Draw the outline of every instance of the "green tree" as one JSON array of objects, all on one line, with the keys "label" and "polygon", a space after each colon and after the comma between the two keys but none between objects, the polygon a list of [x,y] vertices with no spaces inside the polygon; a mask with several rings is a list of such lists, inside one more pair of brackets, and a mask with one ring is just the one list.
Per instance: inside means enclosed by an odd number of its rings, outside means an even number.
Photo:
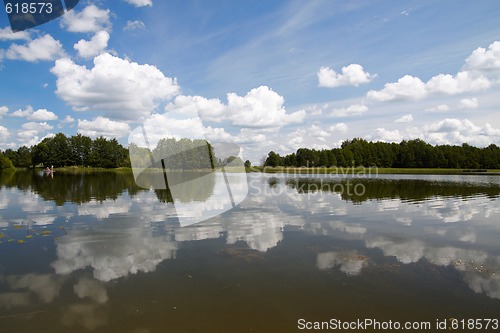
[{"label": "green tree", "polygon": [[416,140],[411,140],[407,142],[407,146],[409,153],[409,159],[413,158],[413,162],[409,161],[406,163],[414,163],[414,167],[421,168],[429,167],[433,167],[433,161],[435,160],[433,152],[433,147],[429,144],[420,139],[414,139]]},{"label": "green tree", "polygon": [[31,154],[31,150],[25,146],[22,146],[18,148],[17,153],[18,157],[17,159],[17,163],[16,167],[30,167],[32,164]]},{"label": "green tree", "polygon": [[396,166],[399,167],[405,168],[406,167],[411,168],[415,168],[416,166],[415,155],[411,145],[408,144],[408,141],[404,140],[400,143],[400,145],[397,158]]},{"label": "green tree", "polygon": [[347,140],[342,143],[341,148],[318,150],[306,148],[300,148],[295,152],[282,157],[273,152],[265,159],[267,165],[283,166],[294,166],[298,167],[307,166],[334,166],[347,167],[355,165],[387,167],[416,168],[442,168],[493,169],[500,168],[500,149],[497,145],[493,144],[485,148],[477,148],[465,143],[461,146],[442,145],[434,146],[420,139],[405,141],[404,139],[401,143],[369,142],[360,138]]},{"label": "green tree", "polygon": [[13,166],[17,166],[18,162],[18,156],[19,158],[18,152],[12,149],[7,149],[6,151],[5,149],[4,156],[8,159],[9,159]]},{"label": "green tree", "polygon": [[94,167],[111,168],[116,168],[122,166],[126,157],[126,153],[124,148],[120,145],[116,139],[109,140],[101,136],[97,138],[93,141],[91,145],[91,149],[89,157],[89,165]]},{"label": "green tree", "polygon": [[480,168],[480,163],[479,165],[480,157],[480,152],[478,148],[469,145],[469,144],[465,143],[462,145],[463,153],[463,154],[465,158],[465,166],[462,167],[466,168],[475,169]]},{"label": "green tree", "polygon": [[320,162],[320,156],[319,151],[313,149],[303,148],[299,148],[296,152],[296,163],[298,167],[308,167],[319,166]]},{"label": "green tree", "polygon": [[154,160],[157,161],[163,160],[166,168],[171,169],[181,169],[185,170],[196,169],[210,169],[225,162],[222,159],[218,160],[214,153],[214,149],[206,140],[198,139],[193,140],[185,138],[178,140],[174,138],[164,138],[159,140],[153,151]]},{"label": "green tree", "polygon": [[291,153],[291,154],[286,155],[283,159],[284,166],[290,167],[294,167],[297,166],[296,155],[295,153]]},{"label": "green tree", "polygon": [[40,164],[46,166],[48,165],[49,155],[49,147],[47,143],[48,139],[44,139],[43,141],[32,147],[31,153],[32,155],[32,163],[33,167]]},{"label": "green tree", "polygon": [[346,162],[344,154],[342,149],[336,148],[334,149],[332,149],[332,151],[336,161],[336,166],[343,167],[347,166],[347,162]]},{"label": "green tree", "polygon": [[480,161],[482,169],[483,168],[491,169],[498,168],[500,165],[500,149],[497,145],[493,144],[492,144],[482,150],[481,153]]},{"label": "green tree", "polygon": [[48,147],[48,157],[46,165],[52,165],[56,167],[62,167],[72,165],[71,160],[71,151],[68,138],[62,133],[58,133],[52,138],[47,139],[46,143]]},{"label": "green tree", "polygon": [[12,169],[13,167],[13,165],[9,158],[3,155],[5,154],[0,153],[0,170]]},{"label": "green tree", "polygon": [[82,134],[77,134],[76,136],[72,136],[69,140],[69,147],[71,152],[70,159],[72,165],[87,166],[89,165],[90,156],[92,144],[92,140],[90,137],[81,135]]},{"label": "green tree", "polygon": [[130,157],[132,161],[133,159],[133,163],[132,167],[141,168],[146,168],[150,165],[152,164],[152,154],[150,150],[148,148],[142,147],[137,146],[134,142],[129,145]]},{"label": "green tree", "polygon": [[279,154],[278,154],[273,151],[272,151],[270,152],[269,152],[268,156],[265,162],[264,166],[275,167],[282,165],[283,165],[282,160],[282,159]]}]

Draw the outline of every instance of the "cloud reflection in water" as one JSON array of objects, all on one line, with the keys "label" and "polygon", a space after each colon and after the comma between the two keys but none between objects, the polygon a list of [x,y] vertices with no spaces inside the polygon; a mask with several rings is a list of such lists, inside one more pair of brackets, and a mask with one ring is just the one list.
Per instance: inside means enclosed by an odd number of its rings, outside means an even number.
[{"label": "cloud reflection in water", "polygon": [[[107,321],[99,309],[109,301],[106,283],[142,272],[154,272],[160,263],[177,258],[178,253],[188,242],[221,239],[230,246],[243,241],[249,249],[265,253],[286,241],[288,229],[298,230],[306,237],[324,237],[342,240],[345,248],[333,250],[319,248],[315,255],[317,268],[322,271],[337,270],[349,276],[360,276],[366,267],[377,264],[376,258],[369,258],[369,250],[375,249],[405,265],[425,260],[434,265],[452,268],[461,273],[464,280],[473,291],[500,299],[500,251],[494,253],[491,239],[500,232],[496,222],[500,213],[499,197],[491,196],[491,188],[487,195],[474,188],[465,196],[439,195],[442,187],[426,188],[428,197],[415,199],[370,195],[355,199],[355,204],[339,192],[319,191],[311,195],[297,191],[278,176],[272,184],[274,193],[264,191],[270,186],[263,175],[253,175],[258,180],[250,188],[250,196],[235,209],[201,223],[182,228],[175,222],[175,208],[170,202],[161,202],[156,191],[121,192],[114,199],[94,200],[60,206],[44,199],[41,195],[12,188],[0,190],[0,209],[28,204],[33,208],[18,211],[1,223],[5,227],[20,223],[31,229],[57,227],[65,218],[64,231],[56,242],[56,256],[51,265],[53,273],[39,274],[9,275],[4,278],[10,290],[0,293],[0,307],[8,308],[27,306],[36,298],[43,303],[54,302],[70,275],[91,270],[90,276],[84,275],[71,280],[72,289],[79,302],[69,305],[62,319],[66,326],[80,325],[93,330]],[[454,187],[448,184],[444,190],[451,191]],[[193,216],[204,213],[193,211]],[[214,200],[212,207],[218,207]],[[385,183],[379,186],[392,186]]]}]

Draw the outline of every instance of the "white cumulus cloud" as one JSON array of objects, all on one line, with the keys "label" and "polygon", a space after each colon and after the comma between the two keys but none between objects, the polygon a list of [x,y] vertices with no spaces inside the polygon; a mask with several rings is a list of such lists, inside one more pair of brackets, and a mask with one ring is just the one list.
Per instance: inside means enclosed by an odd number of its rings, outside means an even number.
[{"label": "white cumulus cloud", "polygon": [[128,124],[124,122],[114,121],[100,116],[91,121],[87,120],[82,120],[78,119],[78,132],[83,135],[88,136],[94,138],[101,136],[112,139],[113,138],[118,138],[122,137],[126,135],[130,132],[130,128]]},{"label": "white cumulus cloud", "polygon": [[306,111],[298,111],[291,114],[287,114],[284,105],[284,98],[266,86],[261,86],[253,89],[244,96],[239,96],[234,93],[227,94],[228,103],[227,107],[229,114],[227,118],[231,121],[233,125],[244,127],[280,127],[286,124],[293,123],[300,123],[305,119]]},{"label": "white cumulus cloud", "polygon": [[481,129],[479,127],[474,125],[473,123],[466,119],[464,121],[457,119],[444,119],[446,120],[439,121],[425,127],[429,132],[460,132],[462,131],[470,133],[477,132]]},{"label": "white cumulus cloud", "polygon": [[488,49],[480,47],[473,51],[471,55],[466,59],[466,67],[471,69],[488,71],[492,70],[496,70],[500,69],[500,41],[496,41],[489,45]]},{"label": "white cumulus cloud", "polygon": [[4,41],[21,40],[30,40],[30,36],[28,32],[26,31],[21,31],[14,33],[13,33],[11,28],[10,27],[6,27],[4,28],[0,28],[0,40]]},{"label": "white cumulus cloud", "polygon": [[[195,108],[190,105],[169,110],[163,114],[155,113],[144,122],[141,127],[135,128],[130,134],[129,139],[129,143],[134,143],[140,146],[146,146],[155,147],[158,141],[164,138],[174,138],[179,139],[183,138],[198,139],[206,139],[214,141],[225,141],[234,142],[235,138],[223,129],[210,126],[205,127],[198,115]],[[143,134],[143,133],[146,133],[147,141]]]},{"label": "white cumulus cloud", "polygon": [[362,114],[368,110],[368,107],[364,105],[360,104],[353,104],[346,108],[335,108],[331,111],[331,115],[335,117],[342,117],[357,116]]},{"label": "white cumulus cloud", "polygon": [[0,125],[0,143],[4,143],[2,142],[7,139],[10,135],[10,134],[9,130],[5,127]]},{"label": "white cumulus cloud", "polygon": [[46,109],[39,109],[35,111],[34,111],[32,115],[30,115],[27,119],[31,120],[40,121],[45,121],[56,120],[59,118],[53,112],[49,111]]},{"label": "white cumulus cloud", "polygon": [[208,127],[204,127],[204,134],[207,139],[212,142],[235,142],[237,141],[236,137],[235,137],[227,132],[226,132],[224,128],[213,127],[211,126],[206,126]]},{"label": "white cumulus cloud", "polygon": [[393,142],[400,143],[403,139],[403,137],[399,131],[400,130],[388,130],[384,128],[377,128],[373,134],[367,136],[367,139],[372,141]]},{"label": "white cumulus cloud", "polygon": [[460,100],[459,105],[460,108],[467,108],[472,109],[477,108],[479,107],[479,103],[477,99],[478,98],[466,98]]},{"label": "white cumulus cloud", "polygon": [[79,56],[85,59],[91,58],[97,55],[107,48],[110,36],[108,32],[104,31],[99,31],[88,41],[83,39],[78,42],[74,45],[74,49],[77,50]]},{"label": "white cumulus cloud", "polygon": [[135,21],[128,20],[123,28],[124,31],[140,30],[144,30],[146,27],[144,23],[140,20],[133,20]]},{"label": "white cumulus cloud", "polygon": [[376,76],[364,71],[363,67],[358,64],[351,64],[347,66],[341,68],[342,73],[338,73],[330,68],[328,67],[321,67],[317,74],[320,87],[336,88],[342,86],[357,86],[368,83],[373,80]]},{"label": "white cumulus cloud", "polygon": [[[76,120],[72,117],[68,115],[58,123],[58,128],[63,128],[65,125],[74,123],[75,121]],[[71,129],[73,126],[74,125],[70,125]]]},{"label": "white cumulus cloud", "polygon": [[324,142],[326,141],[326,138],[330,136],[330,132],[327,131],[321,128],[320,126],[312,124],[306,131],[310,134],[309,135],[314,137],[318,140]]},{"label": "white cumulus cloud", "polygon": [[77,65],[70,59],[58,59],[50,71],[57,76],[56,86],[57,86],[56,94],[71,105],[75,111],[83,111],[92,110],[103,111],[108,118],[134,120],[138,121],[147,116],[157,107],[157,103],[170,98],[178,94],[180,90],[176,80],[165,76],[157,67],[148,64],[143,65],[113,56],[106,52],[94,58],[94,67],[90,70],[83,66]]},{"label": "white cumulus cloud", "polygon": [[7,115],[7,114],[9,111],[8,107],[4,106],[0,106],[0,118],[1,120],[3,116]]},{"label": "white cumulus cloud", "polygon": [[241,144],[247,147],[256,147],[261,146],[264,144],[272,144],[273,142],[268,138],[266,129],[250,128],[241,128],[240,131],[235,139],[235,143]]},{"label": "white cumulus cloud", "polygon": [[170,111],[175,109],[184,108],[182,109],[191,108],[193,112],[198,112],[201,117],[205,120],[218,122],[221,121],[226,113],[226,106],[218,99],[208,99],[204,97],[200,96],[190,96],[180,95],[175,98],[174,102],[168,105],[165,109]]},{"label": "white cumulus cloud", "polygon": [[431,78],[426,84],[427,93],[440,93],[452,95],[467,92],[471,92],[483,90],[491,86],[491,82],[484,76],[478,76],[476,77],[469,72],[465,71],[461,71],[454,77],[448,74],[440,74]]},{"label": "white cumulus cloud", "polygon": [[450,107],[448,105],[444,104],[441,104],[434,107],[432,107],[425,109],[425,111],[434,112],[445,112],[450,110]]},{"label": "white cumulus cloud", "polygon": [[442,120],[425,125],[420,129],[414,128],[409,130],[413,133],[413,136],[419,137],[432,144],[441,144],[459,145],[466,143],[479,147],[485,147],[492,143],[499,144],[500,142],[500,129],[493,128],[488,122],[482,127],[475,124],[471,121],[467,119],[448,118],[443,120]]},{"label": "white cumulus cloud", "polygon": [[61,27],[62,27],[71,32],[86,33],[93,32],[97,32],[101,30],[107,30],[111,27],[110,18],[110,11],[106,10],[100,9],[96,6],[92,4],[86,7],[80,12],[74,10],[74,9],[68,12],[62,16]]},{"label": "white cumulus cloud", "polygon": [[490,75],[492,71],[500,69],[500,42],[497,41],[489,45],[488,49],[482,48],[476,49],[465,61],[464,69],[460,71],[455,75],[447,74],[439,74],[432,77],[425,84],[420,78],[409,75],[405,75],[396,82],[386,83],[383,89],[379,90],[371,90],[367,93],[367,97],[372,100],[382,102],[387,101],[398,100],[419,99],[430,96],[442,94],[449,95],[453,95],[470,92],[475,92],[487,89],[497,82],[494,75]]},{"label": "white cumulus cloud", "polygon": [[403,116],[395,120],[395,123],[408,123],[413,121],[414,120],[412,115],[410,114],[406,114],[408,115],[403,115]]},{"label": "white cumulus cloud", "polygon": [[330,126],[329,129],[332,132],[342,133],[346,133],[348,130],[348,128],[346,124],[344,123],[337,123],[337,124]]},{"label": "white cumulus cloud", "polygon": [[22,124],[21,128],[25,130],[36,130],[37,132],[41,132],[53,129],[53,126],[52,126],[46,122],[39,123],[37,122],[30,122]]},{"label": "white cumulus cloud", "polygon": [[52,61],[65,55],[65,53],[61,43],[50,35],[48,34],[31,41],[30,41],[25,45],[12,44],[7,50],[5,54],[8,59],[18,60],[22,60],[30,62],[47,61]]},{"label": "white cumulus cloud", "polygon": [[33,106],[28,105],[25,110],[19,109],[11,113],[10,116],[16,117],[25,118],[29,120],[40,121],[49,121],[56,120],[58,119],[57,115],[52,112],[47,110],[48,109],[39,109],[35,111],[32,107]]},{"label": "white cumulus cloud", "polygon": [[136,7],[140,7],[151,6],[153,5],[153,1],[151,0],[126,0],[124,1]]},{"label": "white cumulus cloud", "polygon": [[61,123],[66,123],[64,124],[72,123],[76,120],[72,117],[68,115],[62,120],[61,119]]},{"label": "white cumulus cloud", "polygon": [[143,123],[142,128],[136,128],[129,137],[129,142],[134,142],[140,146],[144,146],[145,141],[142,133],[145,132],[147,136],[147,142],[149,142],[150,147],[155,147],[158,141],[164,138],[174,138],[179,139],[183,138],[198,139],[204,139],[204,128],[201,120],[197,117],[196,113],[180,118],[182,112],[173,111],[161,114],[155,113]]},{"label": "white cumulus cloud", "polygon": [[[23,124],[16,134],[19,143],[28,146],[34,145],[40,142],[39,135],[54,128],[46,122],[38,123],[40,122],[29,122]],[[53,134],[48,134],[49,137]]]},{"label": "white cumulus cloud", "polygon": [[170,110],[191,105],[198,112],[202,119],[215,122],[229,121],[234,126],[248,128],[279,128],[285,125],[293,123],[300,123],[305,119],[306,113],[304,110],[297,111],[293,113],[287,113],[284,104],[284,98],[265,85],[251,90],[244,96],[240,96],[234,93],[227,93],[227,104],[225,104],[218,99],[209,99],[199,96],[178,96],[173,103],[169,104],[166,109]]},{"label": "white cumulus cloud", "polygon": [[405,75],[396,82],[392,83],[386,83],[383,89],[378,91],[374,90],[370,90],[367,94],[367,97],[372,100],[379,101],[387,101],[401,99],[418,99],[424,97],[426,94],[426,89],[425,84],[420,78],[409,75]]}]

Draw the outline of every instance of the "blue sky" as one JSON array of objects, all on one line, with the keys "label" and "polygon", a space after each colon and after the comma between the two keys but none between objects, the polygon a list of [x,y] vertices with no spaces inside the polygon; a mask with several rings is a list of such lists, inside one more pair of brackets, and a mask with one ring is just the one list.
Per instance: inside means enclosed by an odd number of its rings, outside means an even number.
[{"label": "blue sky", "polygon": [[0,16],[0,149],[31,145],[57,132],[113,137],[127,145],[130,132],[140,124],[151,119],[165,121],[155,135],[189,136],[196,127],[209,139],[237,142],[242,148],[243,156],[256,163],[270,150],[288,154],[300,147],[325,148],[337,147],[343,140],[355,137],[392,142],[408,139],[421,138],[434,144],[461,144],[465,142],[479,146],[500,142],[500,99],[498,95],[500,79],[500,3],[496,1],[213,1],[175,1],[141,0],[81,1],[73,11],[51,22],[20,33],[11,33],[6,13]]}]

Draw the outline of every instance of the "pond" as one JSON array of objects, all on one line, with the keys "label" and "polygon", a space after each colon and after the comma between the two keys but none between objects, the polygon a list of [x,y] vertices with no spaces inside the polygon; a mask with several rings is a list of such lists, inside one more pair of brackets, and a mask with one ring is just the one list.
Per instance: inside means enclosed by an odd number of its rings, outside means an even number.
[{"label": "pond", "polygon": [[52,177],[28,171],[0,174],[0,326],[4,332],[294,332],[324,324],[330,325],[368,319],[384,323],[431,323],[434,330],[439,323],[467,325],[467,319],[500,319],[500,176],[475,176],[373,175],[369,177],[316,175],[271,175],[254,173],[248,175],[249,196],[235,208],[200,222],[181,227],[177,203],[183,204],[182,209],[196,211],[197,205],[216,195],[218,178],[206,179],[198,190],[172,193],[168,190],[147,190],[136,186],[132,174],[124,172],[55,173]]}]

